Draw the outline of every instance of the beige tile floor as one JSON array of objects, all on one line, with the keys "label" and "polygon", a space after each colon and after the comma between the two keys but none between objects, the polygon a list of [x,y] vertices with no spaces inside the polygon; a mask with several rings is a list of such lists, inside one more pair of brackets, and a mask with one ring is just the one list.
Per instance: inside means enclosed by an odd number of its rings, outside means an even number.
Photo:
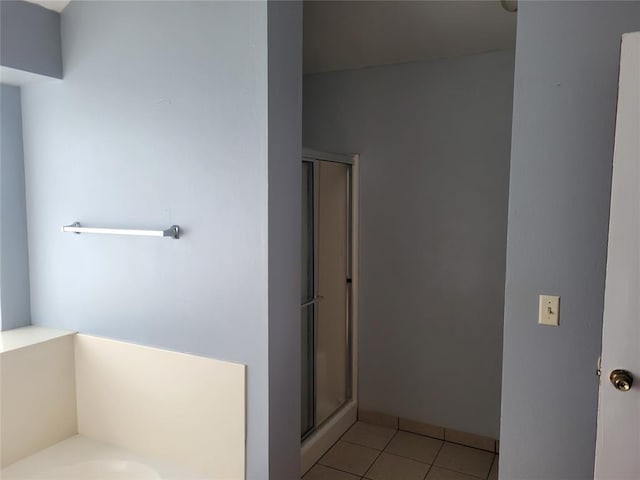
[{"label": "beige tile floor", "polygon": [[481,479],[498,480],[498,457],[493,453],[424,436],[357,421],[343,436],[318,462],[303,478],[303,480],[476,480]]}]

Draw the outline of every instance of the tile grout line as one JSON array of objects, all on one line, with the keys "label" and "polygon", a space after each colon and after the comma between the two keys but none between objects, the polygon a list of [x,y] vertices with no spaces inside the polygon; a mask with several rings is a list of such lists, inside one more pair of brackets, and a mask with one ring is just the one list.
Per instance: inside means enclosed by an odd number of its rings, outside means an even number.
[{"label": "tile grout line", "polygon": [[432,462],[429,466],[429,468],[427,471],[423,480],[426,480],[434,465],[437,458],[441,451],[444,446],[445,442],[443,439],[442,442],[438,450],[438,451],[434,457]]},{"label": "tile grout line", "polygon": [[442,466],[432,465],[440,469],[466,476],[471,477],[478,480],[488,480],[484,477],[482,477],[468,473],[462,472],[455,470],[450,469],[452,468],[447,468]]},{"label": "tile grout line", "polygon": [[[315,465],[321,465],[328,468],[360,478],[360,480],[369,480],[366,476],[373,466],[383,453],[414,461],[428,466],[429,467],[423,480],[426,480],[433,467],[436,466],[435,462],[442,450],[447,443],[493,454],[493,458],[488,472],[486,476],[482,477],[439,466],[437,467],[448,471],[458,473],[472,477],[479,480],[488,480],[493,465],[498,457],[497,452],[490,452],[487,450],[441,439],[418,433],[401,430],[398,427],[380,451],[376,448],[343,439],[354,425],[359,422],[367,424],[367,422],[362,422],[358,420],[332,445],[331,449],[339,442],[343,442],[365,448],[378,451],[378,453],[369,467],[366,469],[364,474],[360,475],[328,465],[321,463],[322,457],[317,461]],[[403,432],[440,441],[441,443],[435,456],[430,464],[408,457],[385,451],[399,432]]]},{"label": "tile grout line", "polygon": [[430,463],[410,457],[403,455],[395,453],[389,452],[385,450],[385,451],[382,452],[388,454],[386,455],[394,456],[405,459],[410,460],[414,462],[419,463],[426,465],[431,465],[431,463]]},{"label": "tile grout line", "polygon": [[345,473],[351,475],[355,477],[359,477],[359,475],[334,467],[331,466],[318,463],[316,463],[312,468],[318,465],[341,473]]},{"label": "tile grout line", "polygon": [[385,445],[382,450],[379,451],[379,453],[371,464],[367,469],[363,475],[362,478],[366,480],[366,476],[378,459],[382,454],[391,442],[397,435],[399,431],[397,427],[395,432]]},{"label": "tile grout line", "polygon": [[376,447],[372,447],[368,445],[364,445],[360,443],[353,441],[341,439],[337,440],[346,443],[348,443],[352,445],[356,445],[362,447],[371,449],[381,451],[380,449]]},{"label": "tile grout line", "polygon": [[495,454],[500,454],[495,451],[495,446],[493,450],[489,450],[475,446],[459,442],[446,439],[446,431],[442,438],[435,436],[417,432],[416,431],[401,429],[399,428],[398,430],[403,432],[421,436],[424,437],[442,441],[444,442],[462,446]]},{"label": "tile grout line", "polygon": [[[365,476],[369,472],[375,463],[382,453],[392,456],[394,456],[405,459],[428,466],[429,467],[425,475],[422,480],[424,480],[428,474],[432,467],[432,463],[427,463],[413,458],[398,454],[389,452],[386,450],[396,436],[401,432],[408,433],[413,433],[411,432],[407,432],[403,430],[397,429],[396,432],[390,439],[387,443],[384,448],[376,458],[369,468],[365,473]],[[444,441],[440,439],[436,439],[442,443],[438,448],[436,455],[434,457],[434,461],[444,444]],[[434,437],[430,437],[425,435],[415,434],[428,438],[434,439]],[[365,477],[363,477],[362,480],[369,480]]]},{"label": "tile grout line", "polygon": [[442,437],[419,432],[414,430],[410,430],[399,428],[398,430],[403,432],[421,436],[438,440],[442,441],[446,441],[444,436],[444,432]]},{"label": "tile grout line", "polygon": [[496,455],[497,453],[494,451],[481,448],[462,443],[457,442],[449,440],[443,440],[447,443],[448,443],[478,450]]},{"label": "tile grout line", "polygon": [[342,439],[357,422],[366,423],[368,422],[361,422],[360,420],[356,420],[335,443],[331,446],[329,450],[337,445],[341,441],[352,445],[356,445],[360,447],[367,448],[378,451],[378,455],[374,459],[363,475],[354,474],[354,473],[324,464],[320,463],[324,455],[312,466],[319,465],[344,473],[346,473],[358,477],[359,475],[360,480],[364,479],[365,480],[365,476],[373,465],[383,452],[384,450],[389,444],[397,434],[399,430],[397,428],[394,433],[390,438],[385,445],[382,450],[381,450],[345,440]]},{"label": "tile grout line", "polygon": [[[484,477],[468,473],[463,472],[449,468],[437,465],[437,467],[448,471],[457,473],[472,477],[476,479],[484,480],[488,480],[488,476],[490,475],[493,464],[498,456],[499,455],[493,452],[493,458],[488,472],[486,476]],[[450,442],[444,441],[441,450],[447,442],[451,444],[463,446],[470,448],[474,448],[475,450],[479,450],[484,452],[491,453],[485,450],[473,447],[469,447],[465,445],[458,444],[454,442]],[[431,466],[436,466],[435,464]],[[435,457],[434,460],[435,463]],[[436,457],[437,459],[437,454]]]},{"label": "tile grout line", "polygon": [[334,467],[321,463],[321,461],[328,452],[333,448],[341,441],[352,444],[359,445],[342,439],[346,436],[353,426],[357,424],[359,420],[356,420],[331,446],[316,462],[311,468],[315,467],[316,465],[320,465],[340,472],[349,474],[355,476],[360,476],[350,472]]},{"label": "tile grout line", "polygon": [[489,479],[489,475],[490,476],[495,463],[498,461],[498,454],[494,454],[494,457],[492,462],[488,473],[486,477],[487,480]]},{"label": "tile grout line", "polygon": [[[432,466],[433,462],[429,463],[415,458],[400,454],[387,451],[386,449],[389,445],[392,442],[390,441],[385,448],[384,453],[406,459],[426,465],[430,467]],[[435,437],[430,437],[418,434],[413,435],[418,435],[427,438],[439,441],[442,444],[438,448],[436,453],[433,458],[434,461],[444,444],[444,441],[440,439],[436,439]],[[408,432],[399,430],[398,432],[410,433],[412,432]]]},{"label": "tile grout line", "polygon": [[361,475],[355,473],[332,466],[324,464],[323,464],[318,461],[312,468],[316,466],[316,465],[320,465],[327,468],[354,476],[354,477],[358,477]]}]

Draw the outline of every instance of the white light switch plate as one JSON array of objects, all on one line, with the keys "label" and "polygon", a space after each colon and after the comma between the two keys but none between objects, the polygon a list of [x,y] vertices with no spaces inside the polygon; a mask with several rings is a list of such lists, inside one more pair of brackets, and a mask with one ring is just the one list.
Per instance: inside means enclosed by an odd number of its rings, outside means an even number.
[{"label": "white light switch plate", "polygon": [[558,326],[559,324],[559,319],[560,297],[551,295],[539,295],[539,314],[538,323],[543,325]]}]

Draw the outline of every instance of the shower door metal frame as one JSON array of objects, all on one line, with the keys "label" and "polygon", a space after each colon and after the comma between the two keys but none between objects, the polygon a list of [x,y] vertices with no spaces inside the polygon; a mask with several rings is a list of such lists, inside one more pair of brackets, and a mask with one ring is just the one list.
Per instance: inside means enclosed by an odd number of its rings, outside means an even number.
[{"label": "shower door metal frame", "polygon": [[317,333],[318,303],[322,298],[318,295],[319,274],[318,276],[319,268],[318,250],[319,240],[319,223],[317,214],[319,205],[319,200],[318,187],[319,183],[318,168],[318,160],[303,157],[302,161],[311,164],[311,181],[313,188],[313,200],[312,217],[313,231],[312,242],[313,260],[312,275],[313,279],[312,296],[310,299],[303,299],[301,306],[301,311],[306,308],[312,308],[312,322],[313,320],[312,342],[313,346],[310,364],[311,378],[309,381],[312,398],[312,402],[310,415],[312,420],[310,428],[302,434],[302,441],[309,436],[317,429],[316,421],[317,403],[316,371]]},{"label": "shower door metal frame", "polygon": [[[302,464],[302,474],[338,439],[355,420],[357,412],[358,377],[357,372],[357,336],[359,271],[358,266],[359,216],[358,205],[359,156],[336,154],[317,151],[303,148],[302,161],[314,163],[314,211],[317,212],[317,165],[321,162],[328,162],[345,164],[350,166],[347,172],[347,278],[345,279],[347,296],[346,329],[346,356],[347,368],[345,374],[346,389],[344,403],[324,421],[318,424],[315,423],[316,408],[315,404],[317,395],[314,390],[314,425],[303,437]],[[317,288],[318,284],[317,252],[318,218],[314,212],[314,292],[314,326],[316,326],[318,294]],[[316,335],[314,330],[314,343],[316,340]],[[314,352],[317,350],[314,344]]]}]

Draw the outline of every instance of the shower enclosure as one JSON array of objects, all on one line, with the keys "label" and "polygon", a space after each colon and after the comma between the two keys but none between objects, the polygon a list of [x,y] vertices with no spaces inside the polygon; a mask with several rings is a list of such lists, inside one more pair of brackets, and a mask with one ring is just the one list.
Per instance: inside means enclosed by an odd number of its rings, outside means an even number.
[{"label": "shower enclosure", "polygon": [[[301,414],[301,439],[312,444],[313,437],[319,437],[324,427],[333,419],[335,423],[348,423],[346,419],[336,421],[336,417],[344,417],[346,409],[351,413],[347,416],[355,420],[354,377],[354,241],[354,157],[304,150],[302,166],[302,232],[301,339],[302,343]],[[332,438],[342,427],[324,428],[333,432]]]}]

